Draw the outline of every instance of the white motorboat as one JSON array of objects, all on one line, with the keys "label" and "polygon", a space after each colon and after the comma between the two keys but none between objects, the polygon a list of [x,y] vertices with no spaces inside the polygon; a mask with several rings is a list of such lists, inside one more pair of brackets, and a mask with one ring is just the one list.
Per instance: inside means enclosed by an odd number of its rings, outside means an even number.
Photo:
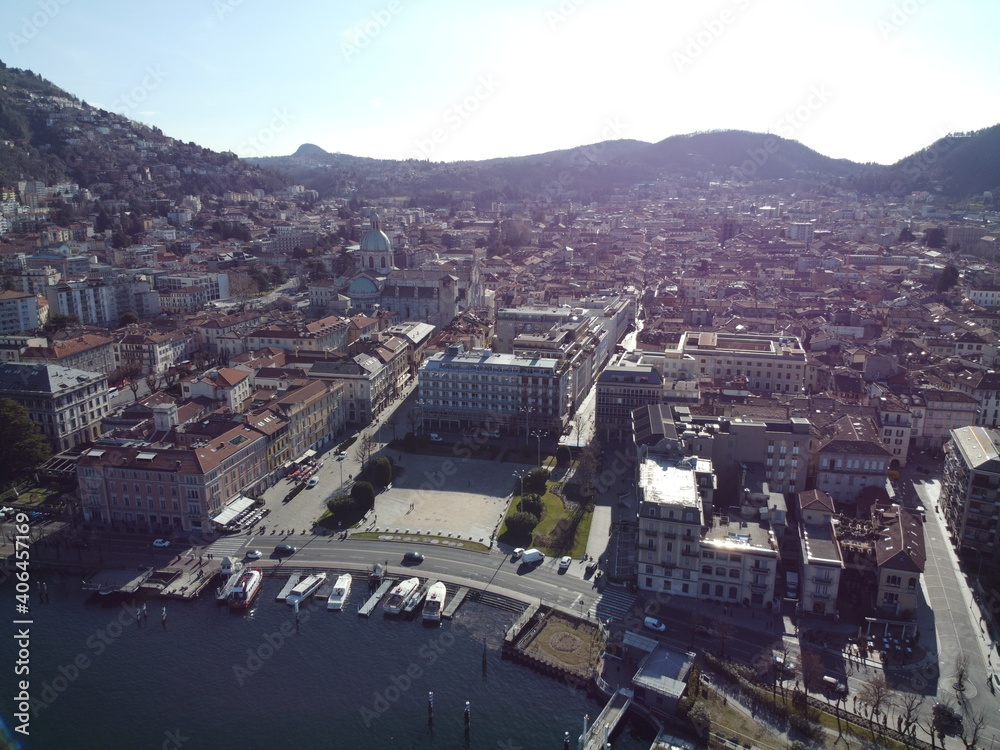
[{"label": "white motorboat", "polygon": [[419,591],[420,585],[420,578],[414,577],[402,581],[395,585],[389,594],[383,606],[385,614],[396,615],[400,614],[415,592]]},{"label": "white motorboat", "polygon": [[325,573],[311,574],[305,578],[296,585],[288,595],[286,599],[286,604],[293,605],[303,602],[315,593],[318,588],[323,584],[327,577]]},{"label": "white motorboat", "polygon": [[352,576],[349,574],[342,574],[336,581],[327,603],[327,610],[341,610],[350,594],[352,582]]},{"label": "white motorboat", "polygon": [[426,621],[440,621],[444,610],[447,591],[444,583],[440,582],[436,582],[429,588],[424,605],[422,617]]}]

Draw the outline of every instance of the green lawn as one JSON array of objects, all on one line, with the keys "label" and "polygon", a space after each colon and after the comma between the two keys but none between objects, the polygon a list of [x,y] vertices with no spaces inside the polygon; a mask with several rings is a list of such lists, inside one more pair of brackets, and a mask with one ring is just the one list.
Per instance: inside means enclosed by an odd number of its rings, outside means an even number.
[{"label": "green lawn", "polygon": [[[574,535],[569,540],[569,533],[575,511],[565,508],[559,495],[555,494],[551,488],[560,486],[558,482],[549,482],[549,490],[542,498],[545,508],[544,516],[534,530],[531,538],[517,538],[507,531],[506,519],[500,530],[498,541],[516,546],[536,547],[549,556],[569,555],[573,557],[580,557],[585,551],[593,516],[592,512],[584,512],[577,523]],[[565,529],[562,538],[555,544],[547,543],[548,539],[558,527]],[[517,512],[520,496],[515,495],[508,509],[508,516]]]}]

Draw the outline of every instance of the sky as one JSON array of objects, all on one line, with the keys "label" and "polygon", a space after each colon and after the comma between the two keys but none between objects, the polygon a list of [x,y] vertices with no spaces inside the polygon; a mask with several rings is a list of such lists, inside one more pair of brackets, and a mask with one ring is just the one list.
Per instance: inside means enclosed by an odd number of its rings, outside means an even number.
[{"label": "sky", "polygon": [[672,135],[725,128],[769,132],[797,140],[827,156],[890,164],[946,135],[1000,124],[1000,55],[996,54],[995,31],[1000,25],[1000,4],[994,0],[706,0],[503,0],[494,4],[451,0],[303,0],[282,4],[260,0],[178,0],[156,3],[121,0],[4,0],[0,7],[0,58],[6,65],[34,71],[88,103],[160,128],[167,136],[247,157],[291,154],[304,142],[356,156],[447,161],[526,155],[621,138],[655,142]]}]

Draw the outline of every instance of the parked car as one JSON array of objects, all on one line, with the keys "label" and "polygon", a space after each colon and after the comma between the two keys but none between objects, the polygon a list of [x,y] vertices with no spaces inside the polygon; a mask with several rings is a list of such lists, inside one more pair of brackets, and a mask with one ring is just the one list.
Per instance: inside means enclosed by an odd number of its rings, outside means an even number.
[{"label": "parked car", "polygon": [[515,560],[519,559],[526,549],[518,547],[513,550],[512,557]]},{"label": "parked car", "polygon": [[652,617],[645,617],[644,622],[644,626],[649,629],[659,632],[666,632],[666,625],[657,619]]},{"label": "parked car", "polygon": [[418,564],[424,561],[424,556],[421,552],[413,551],[409,551],[404,554],[403,559],[403,563],[414,564]]},{"label": "parked car", "polygon": [[153,546],[163,548],[170,546],[170,541],[166,539],[159,538],[153,541]]},{"label": "parked car", "polygon": [[560,559],[559,566],[559,570],[563,571],[567,570],[570,566],[572,562],[572,558],[569,556],[564,556]]},{"label": "parked car", "polygon": [[434,442],[442,442],[442,439],[443,440],[439,434],[435,433],[430,433],[429,436],[431,441]]},{"label": "parked car", "polygon": [[317,485],[320,479],[316,476],[314,476],[309,478],[306,486],[311,489]]},{"label": "parked car", "polygon": [[280,557],[289,556],[293,554],[297,551],[297,548],[292,545],[288,544],[280,544],[275,547],[274,551],[274,555]]}]

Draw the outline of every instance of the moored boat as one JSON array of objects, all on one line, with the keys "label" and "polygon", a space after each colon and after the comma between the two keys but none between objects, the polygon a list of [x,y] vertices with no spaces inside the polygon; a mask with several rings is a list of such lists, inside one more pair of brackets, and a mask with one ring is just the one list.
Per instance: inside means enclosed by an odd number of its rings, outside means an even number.
[{"label": "moored boat", "polygon": [[342,574],[336,581],[327,603],[327,610],[341,610],[350,594],[352,582],[352,576],[349,574]]},{"label": "moored boat", "polygon": [[444,583],[440,582],[435,582],[428,590],[422,614],[424,620],[436,622],[441,620],[442,613],[444,609],[447,591]]},{"label": "moored boat", "polygon": [[413,577],[402,581],[396,584],[390,592],[383,606],[385,614],[396,615],[403,611],[404,608],[415,592],[419,590],[420,584],[419,578]]},{"label": "moored boat", "polygon": [[231,610],[240,610],[248,608],[258,594],[261,588],[262,578],[262,573],[259,569],[249,568],[241,572],[237,581],[228,595],[228,605]]},{"label": "moored boat", "polygon": [[325,573],[311,574],[305,578],[296,585],[288,595],[286,599],[286,604],[293,605],[303,602],[315,593],[318,588],[323,584],[327,577]]}]

